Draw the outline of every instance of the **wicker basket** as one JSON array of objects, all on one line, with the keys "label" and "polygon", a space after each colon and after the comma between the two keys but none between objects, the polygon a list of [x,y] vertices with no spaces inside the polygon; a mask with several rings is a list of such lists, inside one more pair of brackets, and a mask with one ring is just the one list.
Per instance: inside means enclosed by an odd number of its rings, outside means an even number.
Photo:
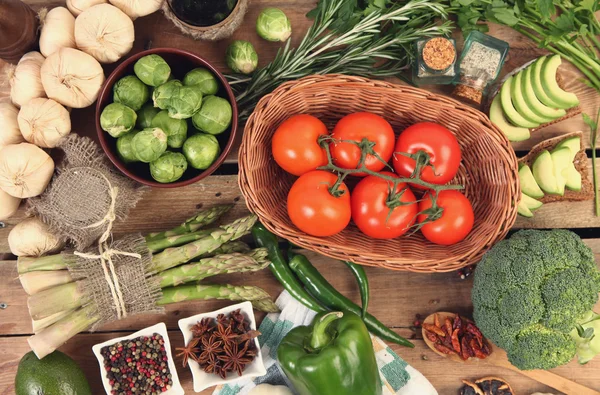
[{"label": "wicker basket", "polygon": [[[297,245],[330,257],[388,269],[421,272],[443,272],[452,271],[477,262],[492,245],[504,237],[516,219],[518,201],[520,194],[516,156],[508,141],[500,130],[494,126],[484,114],[454,100],[419,89],[356,77],[336,75],[306,77],[297,81],[284,84],[271,94],[262,98],[247,123],[239,156],[240,171],[239,183],[249,208],[269,230]],[[288,217],[286,206],[287,194],[295,178],[280,168],[271,157],[271,138],[280,123],[293,114],[308,113],[322,119],[330,129],[344,115],[360,111],[368,111],[381,115],[389,121],[397,133],[410,125],[422,121],[435,121],[447,127],[456,134],[462,150],[463,160],[455,182],[465,185],[465,193],[473,205],[475,213],[475,225],[468,237],[460,243],[446,247],[430,243],[419,233],[390,240],[380,240],[367,237],[352,224],[339,234],[329,237],[315,237],[307,235],[294,226]]]}]

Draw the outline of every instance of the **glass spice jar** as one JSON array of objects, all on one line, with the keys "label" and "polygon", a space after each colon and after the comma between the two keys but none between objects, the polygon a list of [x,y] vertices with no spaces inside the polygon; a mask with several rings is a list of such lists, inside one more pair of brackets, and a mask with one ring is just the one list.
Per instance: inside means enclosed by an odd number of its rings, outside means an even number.
[{"label": "glass spice jar", "polygon": [[490,77],[487,70],[479,68],[472,68],[470,69],[463,69],[460,73],[460,78],[453,91],[452,96],[464,102],[478,106],[481,105],[483,98],[485,89],[490,79]]},{"label": "glass spice jar", "polygon": [[417,58],[413,68],[413,81],[416,85],[437,84],[450,84],[454,79],[456,74],[455,69],[455,65],[457,57],[456,45],[454,40],[443,37],[437,37],[435,38],[425,39],[417,41],[416,46]]}]

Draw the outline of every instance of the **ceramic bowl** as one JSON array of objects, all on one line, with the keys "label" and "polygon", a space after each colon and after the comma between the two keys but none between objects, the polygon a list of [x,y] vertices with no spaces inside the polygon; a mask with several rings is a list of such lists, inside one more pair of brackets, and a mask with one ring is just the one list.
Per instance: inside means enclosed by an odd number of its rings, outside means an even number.
[{"label": "ceramic bowl", "polygon": [[130,335],[112,339],[102,343],[94,345],[92,348],[94,354],[99,362],[101,378],[106,394],[111,394],[111,390],[112,388],[106,375],[106,372],[104,366],[104,359],[101,354],[101,350],[103,347],[112,345],[120,341],[130,340],[142,336],[150,336],[156,333],[160,334],[163,338],[168,360],[168,366],[172,377],[173,385],[168,391],[161,393],[164,395],[181,395],[185,394],[179,380],[174,360],[172,356],[170,342],[166,326],[164,323],[160,323],[153,326],[145,328]]},{"label": "ceramic bowl", "polygon": [[[233,383],[240,380],[262,376],[266,374],[266,369],[264,365],[260,346],[257,338],[254,339],[258,353],[254,360],[245,369],[241,377],[234,373],[230,373],[226,379],[222,379],[220,376],[206,373],[202,370],[197,362],[190,360],[188,365],[192,373],[194,389],[195,392],[200,392],[209,387],[227,383]],[[249,322],[252,330],[256,330],[256,323],[251,302],[245,302],[233,305],[212,312],[204,313],[185,318],[178,321],[179,327],[184,337],[184,342],[186,346],[193,337],[191,327],[204,318],[216,318],[218,314],[228,314],[238,309],[245,317]]]}]

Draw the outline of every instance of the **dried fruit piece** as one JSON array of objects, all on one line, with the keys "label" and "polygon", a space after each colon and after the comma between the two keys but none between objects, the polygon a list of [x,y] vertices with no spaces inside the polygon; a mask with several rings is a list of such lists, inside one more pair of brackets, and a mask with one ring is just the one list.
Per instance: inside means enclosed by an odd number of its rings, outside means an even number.
[{"label": "dried fruit piece", "polygon": [[460,395],[484,395],[482,391],[477,384],[471,382],[466,380],[461,380],[464,384],[460,391]]},{"label": "dried fruit piece", "polygon": [[508,383],[504,380],[500,378],[496,377],[485,377],[480,379],[475,381],[475,382],[482,391],[482,395],[514,395],[514,392]]}]

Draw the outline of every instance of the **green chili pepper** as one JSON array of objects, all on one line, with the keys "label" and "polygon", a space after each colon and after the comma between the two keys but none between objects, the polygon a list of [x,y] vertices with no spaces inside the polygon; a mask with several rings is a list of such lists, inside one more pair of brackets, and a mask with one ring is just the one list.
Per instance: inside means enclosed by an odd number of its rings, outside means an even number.
[{"label": "green chili pepper", "polygon": [[365,319],[367,312],[369,300],[369,285],[368,278],[363,267],[352,262],[348,261],[343,261],[348,267],[351,271],[355,277],[358,284],[360,290],[361,302],[362,309],[361,310],[361,318]]},{"label": "green chili pepper", "polygon": [[252,229],[252,234],[257,245],[266,248],[268,252],[268,257],[271,262],[269,268],[280,283],[293,297],[307,307],[315,311],[320,312],[326,311],[302,286],[289,267],[282,252],[279,247],[277,237],[266,229],[263,225],[257,222]]},{"label": "green chili pepper", "polygon": [[[337,291],[318,271],[308,260],[304,255],[295,255],[289,263],[289,266],[312,295],[321,303],[330,310],[337,310],[348,311],[360,316],[361,310],[358,306]],[[365,324],[370,331],[384,340],[408,347],[413,348],[414,346],[411,342],[399,335],[379,321],[373,316],[367,313],[364,319]]]}]

